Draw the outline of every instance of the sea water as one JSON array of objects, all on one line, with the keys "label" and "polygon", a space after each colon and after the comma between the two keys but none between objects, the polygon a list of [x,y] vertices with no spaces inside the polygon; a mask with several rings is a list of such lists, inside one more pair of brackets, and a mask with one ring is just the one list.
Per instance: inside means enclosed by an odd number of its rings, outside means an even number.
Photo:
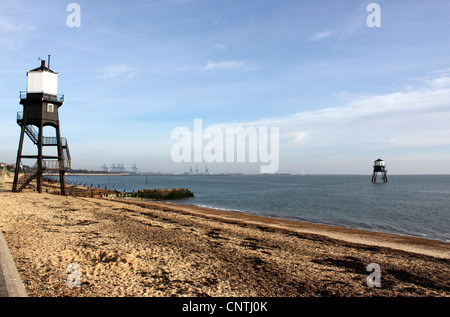
[{"label": "sea water", "polygon": [[243,212],[273,217],[360,229],[433,239],[450,242],[450,175],[388,175],[388,183],[371,184],[371,175],[173,175],[101,176],[97,175],[83,176],[66,176],[68,182],[89,186],[132,192],[140,189],[163,188],[187,188],[194,193],[195,197],[175,201],[177,203],[226,210]]}]

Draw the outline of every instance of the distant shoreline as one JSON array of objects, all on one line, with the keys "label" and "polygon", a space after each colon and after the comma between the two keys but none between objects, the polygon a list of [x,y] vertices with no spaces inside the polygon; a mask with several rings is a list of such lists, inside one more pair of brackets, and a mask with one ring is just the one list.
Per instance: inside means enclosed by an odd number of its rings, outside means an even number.
[{"label": "distant shoreline", "polygon": [[[78,176],[76,175],[85,176],[93,175],[104,176],[366,176],[370,178],[371,174],[369,173],[365,174],[359,173],[350,174],[346,173],[342,174],[323,174],[319,173],[315,174],[285,173],[265,174],[257,173],[213,173],[207,174],[201,173],[197,174],[179,173],[137,173],[135,174],[127,172],[121,173],[106,173],[102,172],[70,173],[71,172],[64,174],[67,176]],[[388,175],[395,176],[450,176],[450,174],[397,174],[391,173]],[[58,176],[58,174],[48,174],[53,175]]]},{"label": "distant shoreline", "polygon": [[[129,173],[66,173],[65,176],[130,176]],[[52,175],[59,176],[58,174],[57,174],[47,174],[50,176],[54,176]]]}]

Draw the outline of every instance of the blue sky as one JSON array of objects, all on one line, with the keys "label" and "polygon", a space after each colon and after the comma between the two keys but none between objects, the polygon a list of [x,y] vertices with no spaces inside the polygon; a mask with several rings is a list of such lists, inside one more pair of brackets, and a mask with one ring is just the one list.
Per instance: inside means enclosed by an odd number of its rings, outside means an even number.
[{"label": "blue sky", "polygon": [[71,1],[1,1],[0,5],[0,108],[0,161],[14,163],[17,152],[19,128],[15,122],[16,112],[21,110],[18,91],[26,89],[26,72],[40,65],[38,59],[51,55],[51,68],[60,73],[58,91],[66,97],[60,112],[61,132],[69,141],[73,168],[99,169],[103,164],[123,163],[127,168],[135,163],[141,171],[186,172],[191,166],[216,172],[259,172],[260,163],[174,163],[171,157],[171,149],[176,141],[170,137],[174,128],[182,126],[193,130],[194,119],[202,119],[204,126],[280,127],[279,172],[298,173],[371,173],[372,162],[379,157],[385,159],[389,172],[395,174],[431,173],[450,174],[450,1],[377,1],[381,9],[381,26],[371,28],[366,24],[368,1],[171,0],[167,1],[77,1],[80,7],[81,27],[69,27],[66,22],[70,12],[65,11]]}]

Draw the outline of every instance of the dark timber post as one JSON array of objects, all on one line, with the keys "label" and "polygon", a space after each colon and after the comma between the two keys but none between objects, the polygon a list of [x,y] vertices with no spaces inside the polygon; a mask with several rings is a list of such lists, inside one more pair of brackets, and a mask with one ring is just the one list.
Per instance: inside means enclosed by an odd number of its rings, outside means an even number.
[{"label": "dark timber post", "polygon": [[[67,169],[70,169],[71,163],[67,140],[60,136],[60,124],[58,112],[64,101],[64,95],[57,95],[57,86],[58,74],[45,65],[45,60],[41,60],[41,66],[27,72],[28,79],[26,92],[20,92],[20,104],[23,105],[23,112],[19,112],[17,116],[17,122],[20,126],[21,130],[12,192],[19,192],[29,184],[32,180],[36,178],[37,188],[38,193],[42,193],[42,176],[47,171],[59,172],[60,182],[60,193],[65,196],[65,182],[64,175]],[[23,155],[22,153],[25,133],[33,144],[37,146],[37,154],[33,155]],[[43,135],[45,126],[50,126],[56,129],[56,137],[46,137]],[[43,149],[51,146],[56,147],[57,155],[46,155]],[[31,167],[27,167],[23,164],[22,159],[35,159],[36,163]],[[22,175],[19,174],[22,166]]]},{"label": "dark timber post", "polygon": [[65,195],[65,178],[64,174],[65,172],[63,148],[62,145],[60,133],[60,129],[59,124],[56,128],[57,151],[58,155],[59,172],[60,179],[61,195]]},{"label": "dark timber post", "polygon": [[21,163],[20,157],[22,152],[24,136],[25,132],[25,127],[24,123],[25,121],[24,120],[21,124],[21,132],[19,142],[18,154],[17,155],[15,170],[13,185],[12,191],[15,192],[17,191],[17,186]]},{"label": "dark timber post", "polygon": [[38,136],[38,147],[37,176],[37,190],[40,194],[42,191],[42,187],[41,183],[43,166],[43,153],[42,148],[43,140],[43,127],[42,122],[40,122]]}]

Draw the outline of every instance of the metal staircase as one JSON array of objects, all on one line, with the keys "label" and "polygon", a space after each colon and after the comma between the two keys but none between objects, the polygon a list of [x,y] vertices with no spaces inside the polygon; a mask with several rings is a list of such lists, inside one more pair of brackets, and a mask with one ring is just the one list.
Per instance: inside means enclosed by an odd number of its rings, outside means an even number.
[{"label": "metal staircase", "polygon": [[24,188],[37,176],[38,172],[38,164],[37,162],[34,166],[27,170],[23,169],[23,173],[21,177],[19,178],[18,183],[18,187],[17,192],[19,192]]},{"label": "metal staircase", "polygon": [[[66,138],[62,137],[60,139],[61,143],[62,153],[63,160],[51,160],[47,159],[42,161],[41,170],[45,171],[46,170],[59,171],[63,170],[65,171],[71,168],[71,158],[68,143]],[[18,179],[17,186],[17,192],[19,192],[24,188],[36,177],[39,172],[39,167],[37,162],[30,168],[26,170],[22,169],[23,175]],[[26,125],[24,129],[25,133],[35,145],[38,145],[39,139],[39,134],[33,125]],[[42,137],[42,146],[58,146],[57,137]],[[23,119],[23,112],[17,112],[17,124],[22,127]]]}]

